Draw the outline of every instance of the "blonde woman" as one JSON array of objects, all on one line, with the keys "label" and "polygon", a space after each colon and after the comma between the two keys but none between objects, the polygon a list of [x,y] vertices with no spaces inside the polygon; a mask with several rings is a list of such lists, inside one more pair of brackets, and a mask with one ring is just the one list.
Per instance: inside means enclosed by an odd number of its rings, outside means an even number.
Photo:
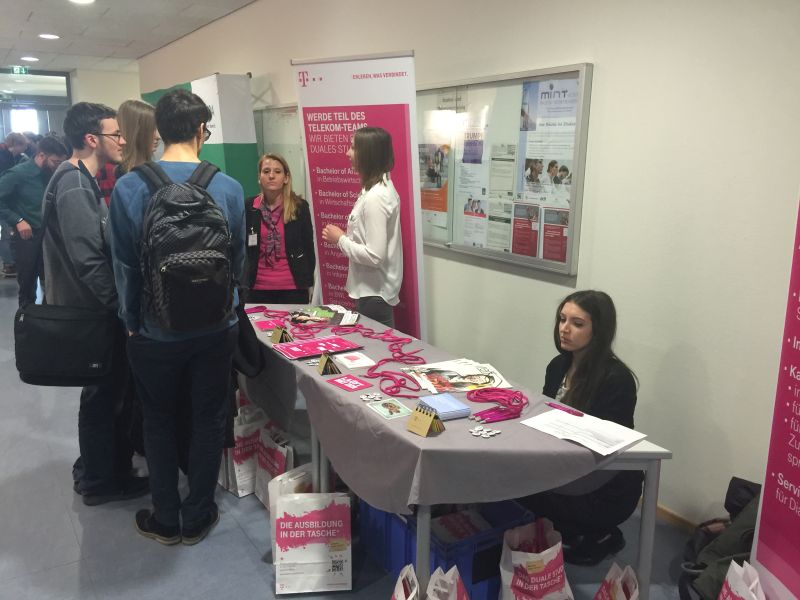
[{"label": "blonde woman", "polygon": [[309,206],[305,200],[293,192],[291,172],[285,159],[277,154],[264,154],[258,162],[258,182],[262,193],[247,201],[248,260],[244,281],[247,302],[271,304],[308,304],[316,263],[312,223]]},{"label": "blonde woman", "polygon": [[153,160],[153,155],[160,141],[155,120],[155,110],[153,106],[140,100],[127,100],[120,105],[117,114],[117,118],[120,130],[127,142],[123,150],[123,157],[116,174],[118,178],[130,171],[135,167],[146,162]]}]

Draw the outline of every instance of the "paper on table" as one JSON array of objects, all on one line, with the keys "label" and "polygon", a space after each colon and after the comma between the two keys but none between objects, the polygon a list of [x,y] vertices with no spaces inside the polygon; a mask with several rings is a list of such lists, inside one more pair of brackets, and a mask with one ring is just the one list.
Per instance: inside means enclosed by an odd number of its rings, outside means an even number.
[{"label": "paper on table", "polygon": [[522,424],[562,439],[572,440],[604,456],[623,450],[644,439],[646,435],[610,421],[604,420],[585,414],[581,416],[572,415],[560,410],[554,409],[522,421]]},{"label": "paper on table", "polygon": [[339,362],[346,367],[352,369],[372,366],[376,364],[374,360],[373,360],[363,353],[359,352],[349,352],[347,353],[341,353],[336,356],[336,361]]}]

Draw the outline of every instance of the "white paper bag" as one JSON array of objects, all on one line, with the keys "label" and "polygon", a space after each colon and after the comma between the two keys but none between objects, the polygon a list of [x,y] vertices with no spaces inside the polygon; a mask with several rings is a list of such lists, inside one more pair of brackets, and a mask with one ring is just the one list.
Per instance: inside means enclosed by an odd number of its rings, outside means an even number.
[{"label": "white paper bag", "polygon": [[254,488],[255,494],[266,508],[269,508],[268,484],[275,477],[292,469],[294,460],[294,452],[283,433],[265,426],[260,432],[257,450],[257,458],[255,484]]},{"label": "white paper bag", "polygon": [[241,498],[254,492],[257,461],[258,442],[261,428],[266,424],[267,418],[263,411],[251,404],[240,407],[234,420],[234,448],[227,451],[227,489]]},{"label": "white paper bag", "polygon": [[766,600],[765,595],[761,587],[758,574],[754,567],[745,561],[740,567],[735,561],[731,561],[724,583],[717,600]]},{"label": "white paper bag", "polygon": [[276,546],[275,542],[276,536],[276,524],[275,519],[277,512],[277,500],[279,496],[287,494],[300,493],[308,493],[312,491],[312,465],[308,463],[291,470],[272,479],[268,484],[268,510],[270,514],[270,529],[272,548],[272,553],[273,559],[276,555]]},{"label": "white paper bag", "polygon": [[635,573],[630,566],[626,566],[624,570],[615,563],[613,563],[600,587],[592,600],[638,600],[639,596],[638,581]]},{"label": "white paper bag", "polygon": [[437,567],[430,578],[426,593],[426,600],[470,600],[460,575],[456,566],[453,566],[446,574],[441,567]]},{"label": "white paper bag", "polygon": [[560,533],[554,530],[551,521],[538,518],[536,522],[511,529],[505,532],[500,566],[502,583],[501,600],[573,600],[573,595],[565,574],[561,537]]},{"label": "white paper bag", "polygon": [[276,594],[351,590],[352,586],[350,499],[346,493],[310,493],[281,495],[277,498],[275,572]]},{"label": "white paper bag", "polygon": [[420,600],[419,584],[415,573],[413,565],[410,564],[403,567],[397,579],[391,600]]}]

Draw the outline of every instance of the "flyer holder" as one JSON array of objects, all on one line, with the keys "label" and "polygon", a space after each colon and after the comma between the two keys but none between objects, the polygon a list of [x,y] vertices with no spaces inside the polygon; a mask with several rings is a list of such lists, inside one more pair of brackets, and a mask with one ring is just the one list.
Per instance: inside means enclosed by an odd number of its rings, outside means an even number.
[{"label": "flyer holder", "polygon": [[270,340],[274,344],[279,343],[292,342],[293,338],[289,332],[283,327],[276,327],[272,332]]},{"label": "flyer holder", "polygon": [[445,430],[444,424],[438,416],[435,411],[430,410],[418,405],[412,413],[407,424],[407,430],[423,437],[427,437],[432,434],[438,434]]},{"label": "flyer holder", "polygon": [[324,375],[341,374],[341,371],[334,361],[330,353],[325,351],[321,356],[318,365],[318,371],[320,375]]}]

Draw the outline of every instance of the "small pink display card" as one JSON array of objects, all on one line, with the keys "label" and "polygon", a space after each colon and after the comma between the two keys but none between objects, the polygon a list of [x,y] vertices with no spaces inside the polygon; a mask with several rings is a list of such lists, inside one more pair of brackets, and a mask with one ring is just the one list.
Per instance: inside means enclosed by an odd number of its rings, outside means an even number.
[{"label": "small pink display card", "polygon": [[350,375],[345,375],[330,379],[329,378],[328,382],[338,387],[347,391],[357,391],[371,387],[371,384],[357,377]]}]

